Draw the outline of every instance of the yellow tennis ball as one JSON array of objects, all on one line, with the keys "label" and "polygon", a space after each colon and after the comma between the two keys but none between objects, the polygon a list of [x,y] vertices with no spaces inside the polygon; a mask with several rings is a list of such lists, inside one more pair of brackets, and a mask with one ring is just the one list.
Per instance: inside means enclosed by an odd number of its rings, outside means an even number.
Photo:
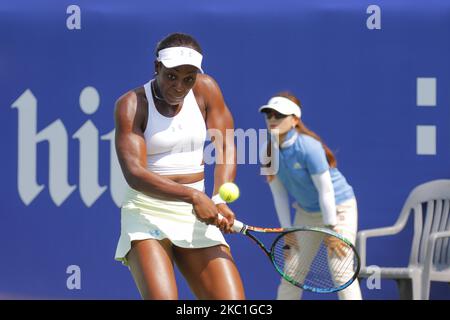
[{"label": "yellow tennis ball", "polygon": [[231,182],[227,182],[222,185],[219,189],[219,194],[222,199],[227,202],[232,202],[238,199],[240,193],[237,185]]}]

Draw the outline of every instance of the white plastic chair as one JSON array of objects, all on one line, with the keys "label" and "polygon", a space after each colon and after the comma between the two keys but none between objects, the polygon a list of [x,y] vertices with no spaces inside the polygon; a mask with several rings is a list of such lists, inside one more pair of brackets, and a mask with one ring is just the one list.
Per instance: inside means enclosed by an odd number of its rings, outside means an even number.
[{"label": "white plastic chair", "polygon": [[361,267],[360,278],[367,278],[373,273],[366,265],[366,239],[373,237],[386,236],[396,234],[403,230],[408,220],[410,212],[414,212],[414,234],[412,242],[410,258],[408,267],[402,268],[396,268],[380,267],[380,278],[396,279],[400,293],[400,299],[428,300],[430,291],[430,281],[450,282],[450,219],[449,215],[450,207],[450,180],[435,180],[417,186],[409,195],[397,221],[394,226],[360,231],[357,236],[357,246],[361,260]]}]

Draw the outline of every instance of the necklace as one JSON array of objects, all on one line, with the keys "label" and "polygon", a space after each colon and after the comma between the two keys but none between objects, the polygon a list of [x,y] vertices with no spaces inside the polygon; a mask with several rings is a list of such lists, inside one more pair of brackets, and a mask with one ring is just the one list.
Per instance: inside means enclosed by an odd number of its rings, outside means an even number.
[{"label": "necklace", "polygon": [[154,86],[155,86],[154,83],[157,80],[153,80],[151,83],[151,87],[152,91],[154,97],[158,99],[158,100],[165,101],[164,99],[160,97],[156,94],[156,90]]},{"label": "necklace", "polygon": [[[154,83],[157,80],[153,80],[151,83],[151,88],[153,96],[157,99],[165,103],[166,104],[168,104],[165,100],[164,98],[160,97],[157,95]],[[177,107],[178,109],[178,104]]]}]

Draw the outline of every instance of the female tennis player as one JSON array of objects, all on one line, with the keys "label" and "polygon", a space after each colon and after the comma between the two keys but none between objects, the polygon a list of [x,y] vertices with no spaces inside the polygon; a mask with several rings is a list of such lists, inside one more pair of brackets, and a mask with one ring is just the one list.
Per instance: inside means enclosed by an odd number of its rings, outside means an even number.
[{"label": "female tennis player", "polygon": [[[201,66],[202,50],[194,38],[185,34],[176,33],[168,36],[157,44],[154,78],[143,86],[132,90],[120,97],[116,103],[115,115],[117,155],[129,188],[121,209],[121,234],[118,243],[115,258],[128,265],[143,299],[178,299],[173,263],[177,265],[189,284],[191,289],[198,299],[245,299],[244,292],[240,276],[221,231],[230,232],[235,215],[217,195],[219,187],[226,182],[233,181],[236,173],[235,148],[233,135],[226,135],[226,129],[233,130],[233,118],[226,105],[219,87],[213,78],[203,73]],[[214,197],[210,198],[204,193],[204,172],[203,149],[207,130],[213,129],[225,139],[214,139],[216,159],[224,159],[221,163],[216,162],[214,176]],[[224,218],[219,220],[219,212]]]},{"label": "female tennis player", "polygon": [[[336,166],[336,160],[332,152],[321,140],[318,135],[306,128],[301,119],[301,105],[299,100],[291,94],[285,92],[272,97],[267,104],[258,109],[266,116],[266,123],[271,135],[272,150],[278,151],[262,162],[267,164],[271,161],[278,161],[277,166],[270,162],[270,168],[278,168],[277,173],[273,169],[268,176],[269,185],[272,193],[277,214],[282,227],[291,227],[291,219],[288,193],[296,200],[293,206],[297,209],[293,225],[301,225],[321,227],[327,227],[341,234],[354,244],[357,230],[357,205],[353,190]],[[300,299],[302,294],[301,289],[282,279],[278,289],[277,299],[284,300]],[[298,262],[304,267],[312,264],[321,240],[313,241],[309,240],[303,242],[298,238],[298,248],[302,250],[308,250],[307,259]],[[351,286],[337,293],[341,300],[361,300],[361,294],[358,282],[356,279]],[[337,255],[331,255],[329,266],[333,274],[333,266],[339,266],[339,247],[334,248]],[[335,275],[334,282],[340,282]],[[270,144],[266,150],[270,151]],[[301,257],[306,257],[304,252]]]}]

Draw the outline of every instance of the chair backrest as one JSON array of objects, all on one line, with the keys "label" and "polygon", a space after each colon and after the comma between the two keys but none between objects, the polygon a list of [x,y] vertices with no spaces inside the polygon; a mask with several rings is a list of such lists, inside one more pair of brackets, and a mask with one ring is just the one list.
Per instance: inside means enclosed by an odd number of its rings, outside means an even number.
[{"label": "chair backrest", "polygon": [[[428,239],[430,234],[436,232],[450,230],[450,180],[435,180],[420,185],[413,189],[409,195],[405,203],[399,218],[400,223],[405,224],[412,209],[414,213],[414,232],[409,265],[422,265],[425,259]],[[433,261],[434,265],[450,265],[450,247],[448,238],[444,239],[438,239],[435,249],[435,253]]]}]

